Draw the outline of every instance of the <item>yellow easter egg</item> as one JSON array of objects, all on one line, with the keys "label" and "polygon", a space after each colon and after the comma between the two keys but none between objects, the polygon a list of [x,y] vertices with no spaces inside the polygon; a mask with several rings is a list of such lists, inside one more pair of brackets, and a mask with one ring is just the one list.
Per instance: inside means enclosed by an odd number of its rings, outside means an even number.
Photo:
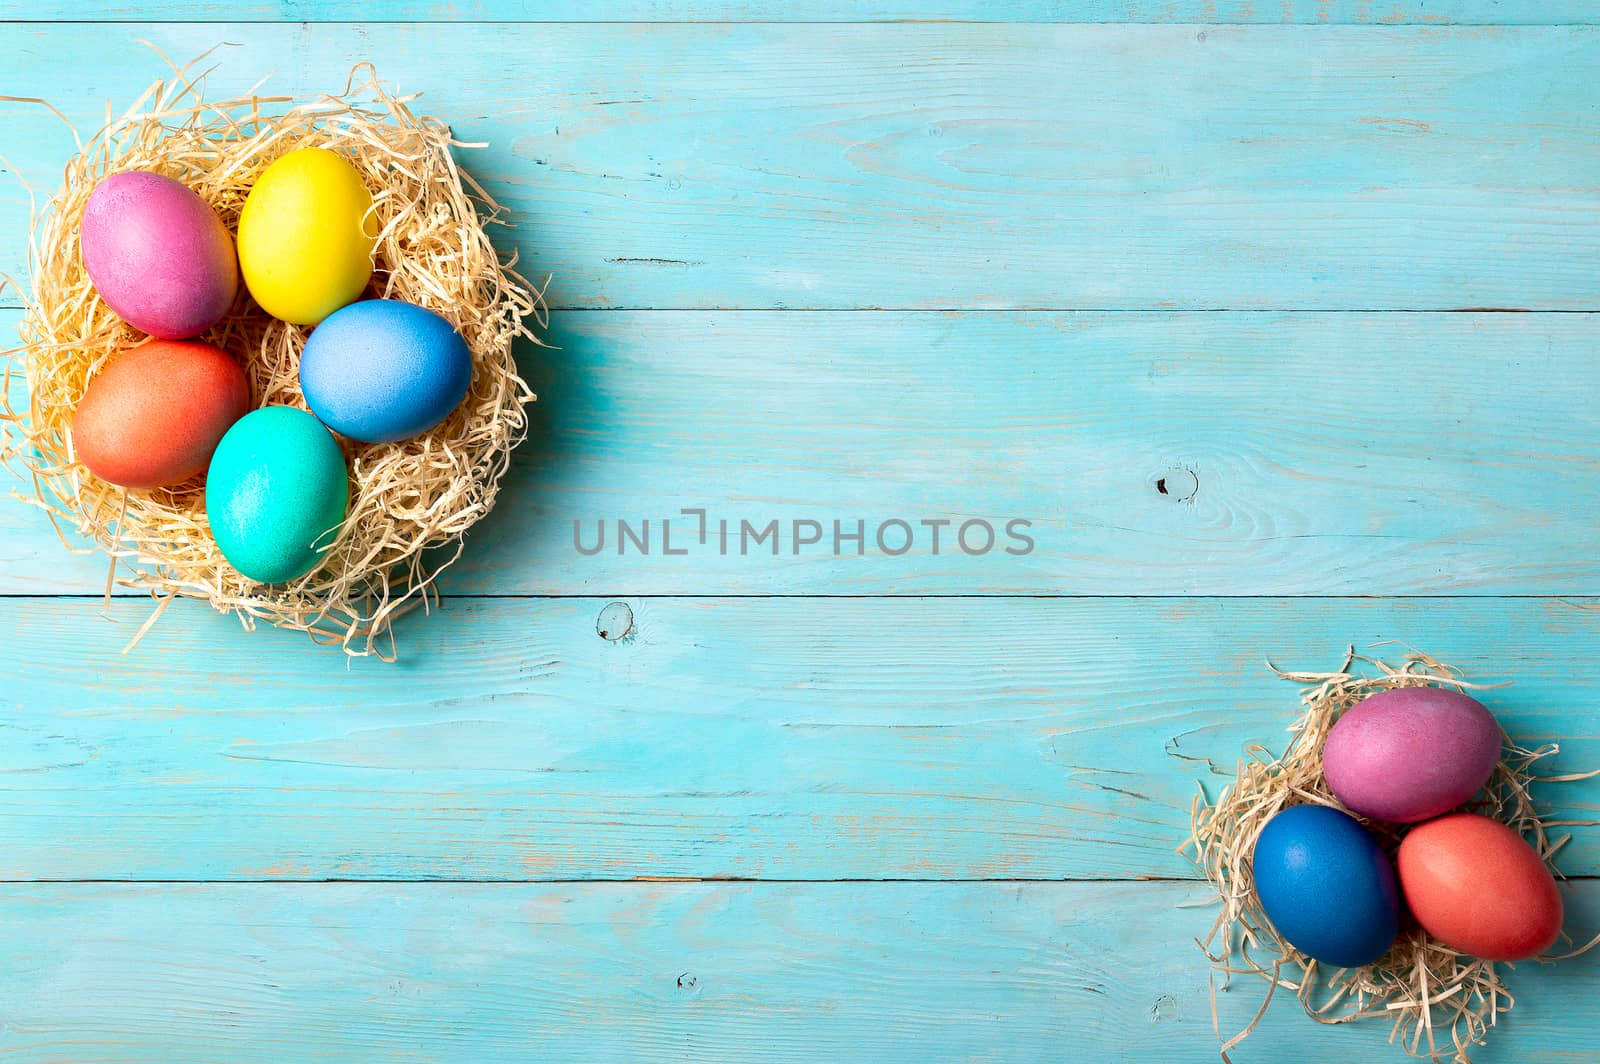
[{"label": "yellow easter egg", "polygon": [[373,199],[356,168],[342,156],[326,149],[310,148],[290,152],[272,163],[257,179],[243,206],[238,225],[237,246],[242,276],[254,300],[272,316],[295,324],[312,325],[360,297],[371,275],[377,226],[369,212]]}]

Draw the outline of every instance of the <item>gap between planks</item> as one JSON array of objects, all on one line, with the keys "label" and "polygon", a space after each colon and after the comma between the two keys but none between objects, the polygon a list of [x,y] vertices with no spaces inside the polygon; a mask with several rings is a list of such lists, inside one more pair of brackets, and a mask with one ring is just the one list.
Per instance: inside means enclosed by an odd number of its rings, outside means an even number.
[{"label": "gap between planks", "polygon": [[[1583,315],[1600,313],[1600,306],[1577,308],[1465,307],[1439,308],[1352,308],[1282,307],[1157,306],[1145,307],[1042,306],[1010,307],[978,306],[882,306],[836,307],[711,305],[670,307],[648,306],[573,306],[551,305],[546,308],[550,314],[614,314],[618,313],[687,314],[829,314],[1024,315],[1127,315],[1250,314],[1273,315],[1368,315],[1387,314],[1410,315],[1494,315],[1505,314],[1550,315]],[[0,313],[19,313],[28,309],[17,301],[0,299]]]},{"label": "gap between planks", "polygon": [[[1299,600],[1318,601],[1521,601],[1578,602],[1600,598],[1600,591],[1556,594],[1504,593],[1307,594],[1133,594],[1016,592],[908,593],[692,593],[660,592],[640,593],[623,590],[590,590],[568,593],[441,593],[438,602],[595,600],[604,599],[721,601],[766,600],[884,600],[929,601],[970,599],[1076,601],[1080,600],[1119,601],[1147,600],[1157,602],[1206,601]],[[0,592],[0,601],[61,601],[78,602],[104,601],[106,596],[99,592],[65,593]],[[148,596],[127,590],[109,596],[118,602],[139,601]]]},{"label": "gap between planks", "polygon": [[859,18],[855,19],[693,18],[665,19],[631,18],[618,20],[561,18],[539,19],[481,17],[469,18],[351,18],[327,19],[284,17],[233,17],[212,19],[111,16],[92,18],[0,18],[0,26],[156,25],[178,27],[197,27],[223,24],[258,26],[302,25],[323,27],[380,26],[443,26],[478,25],[503,27],[596,26],[602,27],[757,26],[788,27],[811,26],[961,26],[984,27],[1029,26],[1089,27],[1154,25],[1206,29],[1225,27],[1256,28],[1349,29],[1390,30],[1400,28],[1447,30],[1591,27],[1596,22],[1571,18],[1523,22],[1489,21],[1433,21],[1417,18],[1388,21],[1284,21],[1268,22],[1241,19],[1177,20],[1118,18],[1087,19],[1059,19],[1028,17],[1008,19],[942,18]]},{"label": "gap between planks", "polygon": [[[877,877],[813,878],[705,877],[642,876],[627,878],[454,878],[447,877],[377,878],[322,877],[265,879],[169,878],[58,878],[0,879],[0,886],[41,885],[179,886],[200,885],[239,886],[266,886],[330,884],[393,884],[459,886],[507,886],[554,885],[595,886],[683,884],[763,884],[767,885],[870,884],[999,884],[1122,884],[1172,884],[1205,885],[1205,879],[1170,876],[1147,876],[1098,879],[1034,877],[961,877],[939,878]],[[1559,876],[1558,883],[1600,882],[1600,875]]]}]

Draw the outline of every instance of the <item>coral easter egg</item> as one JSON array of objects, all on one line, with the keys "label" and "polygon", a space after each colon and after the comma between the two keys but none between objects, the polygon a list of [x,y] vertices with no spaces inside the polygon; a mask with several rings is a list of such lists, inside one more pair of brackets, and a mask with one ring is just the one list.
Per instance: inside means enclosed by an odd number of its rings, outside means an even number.
[{"label": "coral easter egg", "polygon": [[377,223],[369,214],[373,199],[357,169],[341,155],[325,149],[310,148],[289,152],[268,166],[256,180],[244,204],[238,224],[239,259],[246,286],[258,304],[271,315],[294,324],[314,324],[361,295],[372,272]]},{"label": "coral easter egg", "polygon": [[209,525],[223,555],[242,575],[265,584],[292,580],[315,568],[344,519],[349,498],[344,458],[333,436],[311,415],[293,407],[273,406],[253,411],[237,422],[218,444],[208,469],[205,500]]},{"label": "coral easter egg", "polygon": [[1253,877],[1262,908],[1280,935],[1301,951],[1323,963],[1339,967],[1354,967],[1374,962],[1390,948],[1398,930],[1398,892],[1393,867],[1372,836],[1352,816],[1328,806],[1304,805],[1283,810],[1271,819],[1257,837],[1252,856]]},{"label": "coral easter egg", "polygon": [[93,377],[73,416],[72,439],[76,456],[92,473],[114,484],[134,489],[173,485],[204,471],[224,433],[249,410],[250,390],[242,367],[216,346],[198,341],[154,340],[116,355]]},{"label": "coral easter egg", "polygon": [[333,313],[315,329],[305,344],[300,364],[300,380],[308,407],[328,426],[357,441],[376,443],[404,439],[425,431],[446,417],[464,397],[472,376],[471,356],[463,339],[443,317],[422,307],[395,300],[371,300],[352,304]]},{"label": "coral easter egg", "polygon": [[227,312],[235,297],[239,277],[233,239],[217,214],[196,192],[174,179],[143,171],[127,171],[107,177],[91,192],[79,226],[83,263],[100,297],[125,321],[156,338],[173,339],[191,338],[211,327]]},{"label": "coral easter egg", "polygon": [[1562,897],[1544,859],[1519,835],[1504,823],[1474,814],[1456,813],[1416,826],[1404,837],[1397,856],[1399,878],[1407,905],[1419,923],[1430,935],[1459,952],[1494,961],[1515,961],[1537,956],[1550,948],[1559,936],[1563,919]]},{"label": "coral easter egg", "polygon": [[1456,690],[1422,687],[1385,690],[1360,702],[1341,717],[1330,732],[1323,751],[1324,774],[1329,787],[1345,806],[1364,817],[1395,822],[1416,822],[1448,812],[1471,798],[1488,780],[1499,758],[1502,734],[1494,718],[1480,702]]}]

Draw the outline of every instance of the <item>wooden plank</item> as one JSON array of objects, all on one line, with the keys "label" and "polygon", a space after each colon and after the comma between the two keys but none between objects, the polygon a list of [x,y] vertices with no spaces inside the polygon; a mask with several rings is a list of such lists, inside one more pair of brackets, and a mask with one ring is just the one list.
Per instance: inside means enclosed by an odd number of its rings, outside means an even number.
[{"label": "wooden plank", "polygon": [[[139,1064],[416,1061],[817,1061],[1201,1061],[1216,1058],[1205,961],[1190,942],[1211,920],[1208,892],[1190,884],[984,884],[930,886],[914,884],[632,884],[537,886],[358,884],[196,886],[56,885],[0,889],[0,917],[9,929],[0,950],[7,1059],[27,1064],[64,1061]],[[1594,964],[1575,961],[1506,972],[1517,1002],[1474,1062],[1528,1064],[1600,1060],[1588,1020],[1597,980]],[[1344,1028],[1318,1025],[1281,994],[1234,1059],[1241,1064],[1311,1059],[1332,1064],[1404,1059],[1381,1020]],[[1581,938],[1600,928],[1600,882],[1567,884],[1568,929]],[[1228,1034],[1246,1024],[1260,1001],[1259,983],[1241,981],[1218,998],[1219,1018]]]},{"label": "wooden plank", "polygon": [[777,3],[772,0],[635,0],[597,5],[570,0],[413,0],[374,5],[356,0],[251,0],[225,4],[212,0],[165,0],[137,5],[124,0],[87,0],[83,3],[6,1],[0,4],[0,20],[130,21],[453,22],[656,22],[701,21],[818,22],[939,21],[1109,23],[1468,25],[1532,25],[1593,24],[1600,15],[1594,0],[1284,0],[1011,0],[1003,6],[981,0],[879,0],[870,4],[844,0],[809,0],[803,3]]},{"label": "wooden plank", "polygon": [[[978,600],[841,599],[631,600],[632,626],[620,642],[597,636],[605,599],[450,601],[438,615],[405,625],[402,663],[354,662],[281,631],[249,634],[197,607],[174,606],[130,655],[118,655],[148,608],[123,601],[103,620],[94,602],[14,599],[0,615],[0,669],[10,678],[0,718],[0,879],[625,879],[642,876],[814,879],[1128,878],[1195,874],[1176,853],[1198,783],[1215,789],[1250,740],[1278,745],[1297,710],[1297,687],[1269,674],[1267,659],[1295,668],[1335,668],[1346,646],[1402,639],[1489,680],[1516,680],[1485,698],[1519,740],[1563,745],[1553,772],[1600,766],[1600,679],[1584,664],[1600,657],[1600,603],[1541,600]],[[1594,819],[1600,781],[1543,788],[1564,819]],[[1579,828],[1561,863],[1572,876],[1600,873],[1600,829]]]},{"label": "wooden plank", "polygon": [[[370,58],[401,90],[428,90],[424,109],[448,119],[464,139],[492,142],[466,162],[513,211],[527,269],[553,275],[557,307],[717,308],[1438,309],[1497,307],[1570,310],[1600,307],[1600,218],[1592,188],[1600,147],[1600,35],[1585,27],[1466,28],[903,25],[323,25],[9,25],[0,28],[0,52],[14,58],[9,83],[51,100],[86,130],[98,125],[108,98],[124,106],[165,68],[137,39],[184,58],[229,40],[212,92],[240,91],[274,70],[271,90],[312,93],[340,88],[351,65]],[[4,109],[9,164],[47,191],[74,142],[44,108],[12,104]],[[8,181],[0,198],[0,268],[20,275],[26,198]]]},{"label": "wooden plank", "polygon": [[[447,589],[469,594],[1418,594],[1594,594],[1600,545],[1600,425],[1591,398],[1600,387],[1600,315],[708,313],[598,312],[558,315],[553,351],[523,353],[529,375],[543,398],[497,512],[478,530]],[[0,591],[99,595],[107,575],[103,557],[71,558],[38,512],[0,498]],[[964,554],[956,535],[969,520],[989,521],[997,539],[987,554]],[[619,539],[619,519],[637,536],[651,522],[651,553]],[[1033,551],[1004,531],[1014,518],[1032,520]],[[707,510],[711,528],[703,545],[687,508]],[[947,520],[936,557],[927,521]],[[973,525],[966,544],[981,550],[987,534]],[[863,556],[846,537],[863,521]],[[672,551],[663,554],[662,521],[671,520]],[[777,542],[754,538],[777,520]],[[731,523],[726,555],[717,529]]]}]

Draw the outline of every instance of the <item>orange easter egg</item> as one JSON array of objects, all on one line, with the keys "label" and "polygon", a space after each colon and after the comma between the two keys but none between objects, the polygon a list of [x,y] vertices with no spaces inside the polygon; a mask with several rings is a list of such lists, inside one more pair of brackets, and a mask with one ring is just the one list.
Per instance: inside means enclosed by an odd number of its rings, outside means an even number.
[{"label": "orange easter egg", "polygon": [[75,413],[71,432],[77,458],[96,476],[123,487],[144,488],[174,485],[205,470],[215,448],[227,429],[247,412],[250,398],[248,381],[241,366],[215,345],[197,341],[156,340],[120,353],[93,377]]},{"label": "orange easter egg", "polygon": [[1562,898],[1547,864],[1521,836],[1500,821],[1469,813],[1456,813],[1415,826],[1404,838],[1396,858],[1402,892],[1414,917],[1431,936],[1460,952],[1495,961],[1516,961],[1536,956],[1550,949],[1560,934],[1563,918]]}]

